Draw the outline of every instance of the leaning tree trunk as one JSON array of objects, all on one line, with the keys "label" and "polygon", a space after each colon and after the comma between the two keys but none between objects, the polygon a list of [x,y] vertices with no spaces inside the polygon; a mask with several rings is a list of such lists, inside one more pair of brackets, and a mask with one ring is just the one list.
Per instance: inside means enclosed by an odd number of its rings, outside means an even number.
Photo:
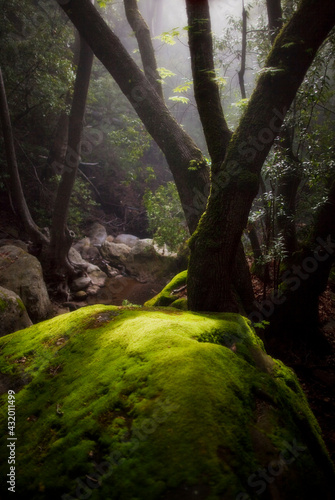
[{"label": "leaning tree trunk", "polygon": [[6,153],[9,179],[10,181],[10,192],[15,209],[23,224],[25,230],[35,243],[39,245],[44,245],[48,243],[48,239],[40,230],[33,220],[26,202],[19,173],[15,149],[12,129],[4,82],[1,69],[0,67],[0,116],[2,125],[5,149]]},{"label": "leaning tree trunk", "polygon": [[79,60],[74,88],[73,98],[69,120],[69,130],[67,151],[61,179],[57,192],[52,220],[50,246],[48,250],[48,259],[50,266],[50,271],[53,275],[66,276],[74,271],[73,266],[69,260],[68,253],[72,243],[72,238],[66,224],[67,220],[71,196],[79,164],[80,158],[82,130],[88,90],[93,59],[93,53],[85,41],[81,38]]},{"label": "leaning tree trunk", "polygon": [[233,300],[231,293],[232,271],[236,252],[243,231],[246,226],[251,204],[258,191],[261,169],[288,110],[302,81],[320,46],[335,23],[335,12],[333,1],[327,0],[317,3],[313,0],[303,0],[299,8],[278,36],[239,125],[229,144],[226,158],[220,173],[212,178],[213,185],[207,208],[201,219],[196,232],[192,236],[190,242],[191,252],[188,275],[188,292],[189,308],[193,310],[212,311],[236,311],[236,304]]},{"label": "leaning tree trunk", "polygon": [[201,152],[194,142],[176,121],[157,92],[115,35],[89,0],[70,0],[66,3],[59,1],[61,6],[80,33],[90,46],[94,53],[110,73],[124,94],[132,105],[148,131],[164,154],[175,181],[190,232],[194,231],[205,207],[210,184],[208,165]]}]

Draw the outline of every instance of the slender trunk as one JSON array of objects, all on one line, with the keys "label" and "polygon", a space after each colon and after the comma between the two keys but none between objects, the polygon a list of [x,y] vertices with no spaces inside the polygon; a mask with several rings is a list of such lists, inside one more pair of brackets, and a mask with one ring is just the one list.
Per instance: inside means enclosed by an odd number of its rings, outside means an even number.
[{"label": "slender trunk", "polygon": [[81,143],[84,116],[93,58],[93,53],[85,41],[81,38],[79,60],[69,121],[69,128],[68,143],[66,157],[61,179],[57,193],[52,221],[51,233],[50,256],[50,263],[53,269],[58,272],[71,269],[71,265],[68,260],[68,252],[72,242],[72,239],[66,225],[71,196],[77,172],[80,159]]},{"label": "slender trunk", "polygon": [[246,60],[247,37],[247,12],[244,5],[244,0],[243,0],[242,17],[242,40],[241,61],[241,65],[240,69],[238,73],[241,95],[242,99],[246,99],[247,95],[246,94],[244,76],[245,78]]},{"label": "slender trunk", "polygon": [[162,86],[160,82],[160,76],[157,70],[157,65],[149,28],[147,24],[139,11],[138,7],[137,0],[124,0],[124,3],[126,15],[128,21],[135,34],[138,44],[141,56],[144,72],[150,83],[156,91],[159,96],[163,99],[163,93]]},{"label": "slender trunk", "polygon": [[48,244],[48,239],[41,232],[33,220],[26,202],[19,173],[16,155],[13,135],[9,111],[4,83],[1,68],[0,69],[0,116],[2,125],[5,149],[6,153],[11,195],[17,213],[23,223],[25,230],[35,243],[43,245]]}]

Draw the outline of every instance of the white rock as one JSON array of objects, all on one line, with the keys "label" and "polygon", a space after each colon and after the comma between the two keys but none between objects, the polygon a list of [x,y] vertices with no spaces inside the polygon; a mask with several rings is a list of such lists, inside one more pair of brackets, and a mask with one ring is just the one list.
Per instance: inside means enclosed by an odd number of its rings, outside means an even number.
[{"label": "white rock", "polygon": [[124,244],[130,247],[134,247],[139,239],[138,237],[128,234],[120,234],[114,239],[114,243],[123,244]]}]

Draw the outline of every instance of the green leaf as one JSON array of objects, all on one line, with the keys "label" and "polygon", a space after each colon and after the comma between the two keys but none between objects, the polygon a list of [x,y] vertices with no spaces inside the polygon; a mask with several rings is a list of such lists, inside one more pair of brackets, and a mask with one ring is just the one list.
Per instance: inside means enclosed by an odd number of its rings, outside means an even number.
[{"label": "green leaf", "polygon": [[178,86],[173,89],[174,94],[175,93],[179,93],[186,92],[189,90],[193,83],[193,80],[190,80],[186,82],[185,83]]},{"label": "green leaf", "polygon": [[157,68],[157,70],[161,78],[164,79],[168,77],[176,76],[176,74],[169,70],[163,67],[159,67],[161,68]]},{"label": "green leaf", "polygon": [[153,38],[156,39],[157,39],[169,45],[174,45],[176,42],[174,38],[178,37],[180,34],[179,28],[173,28],[173,29],[167,32],[163,32],[162,34],[155,37]]},{"label": "green leaf", "polygon": [[180,102],[184,104],[186,104],[190,101],[189,100],[187,97],[181,96],[175,96],[173,97],[169,97],[169,100],[176,102]]}]

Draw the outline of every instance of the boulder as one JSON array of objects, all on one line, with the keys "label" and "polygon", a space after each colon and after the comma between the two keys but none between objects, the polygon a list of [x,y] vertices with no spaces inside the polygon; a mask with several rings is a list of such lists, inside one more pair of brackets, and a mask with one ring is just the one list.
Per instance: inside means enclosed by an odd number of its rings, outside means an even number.
[{"label": "boulder", "polygon": [[86,289],[91,283],[91,279],[88,277],[79,277],[72,282],[71,286],[71,290],[75,292]]},{"label": "boulder", "polygon": [[73,248],[80,254],[83,259],[88,260],[92,260],[97,258],[100,256],[99,251],[96,246],[91,246],[91,242],[90,238],[86,237],[73,244]]},{"label": "boulder", "polygon": [[[3,380],[0,405],[6,408],[9,390],[17,380],[25,380],[24,390],[16,383],[15,405],[20,409],[14,435],[24,449],[16,455],[15,469],[16,481],[15,498],[44,500],[74,498],[160,500],[186,499],[241,500],[264,498],[268,500],[308,500],[312,498],[333,500],[334,470],[321,436],[321,432],[294,373],[282,363],[268,356],[248,320],[236,314],[208,314],[185,312],[171,308],[165,310],[97,305],[76,310],[0,339],[1,373],[9,374]],[[7,477],[9,447],[0,446],[0,476]],[[1,427],[4,436],[8,430],[8,416],[3,412]],[[17,363],[24,358],[29,362]]]},{"label": "boulder", "polygon": [[0,285],[14,292],[19,295],[27,310],[29,316],[34,323],[46,319],[50,311],[51,306],[47,290],[43,278],[42,268],[37,258],[29,254],[20,248],[15,246],[4,246],[0,248]]},{"label": "boulder", "polygon": [[70,248],[68,256],[71,263],[82,266],[84,268],[82,269],[86,269],[89,264],[86,260],[84,260],[78,250],[74,247],[74,246]]},{"label": "boulder", "polygon": [[102,247],[101,252],[105,259],[113,266],[118,266],[122,268],[130,275],[143,282],[153,282],[159,280],[163,277],[172,275],[179,271],[178,264],[175,258],[170,255],[164,255],[156,251],[152,239],[137,239],[134,245],[131,248],[123,243],[119,243],[106,241]]},{"label": "boulder", "polygon": [[9,334],[18,330],[24,329],[32,325],[32,323],[29,317],[25,307],[22,301],[19,296],[12,291],[4,288],[0,286],[0,315],[1,319],[0,326],[0,336],[3,336]]},{"label": "boulder", "polygon": [[91,243],[91,246],[101,246],[105,241],[107,237],[107,232],[104,226],[103,226],[99,223],[95,222],[89,229],[88,231],[88,235],[90,239]]},{"label": "boulder", "polygon": [[102,255],[113,265],[122,264],[126,261],[130,253],[131,249],[127,245],[123,244],[117,244],[113,242],[106,241],[102,247],[101,250]]},{"label": "boulder", "polygon": [[0,242],[0,247],[11,245],[9,246],[16,246],[22,249],[27,252],[28,252],[28,244],[20,240],[1,239]]},{"label": "boulder", "polygon": [[124,244],[130,247],[133,247],[139,239],[138,237],[128,234],[119,234],[114,240],[114,242],[119,244],[120,243]]}]

